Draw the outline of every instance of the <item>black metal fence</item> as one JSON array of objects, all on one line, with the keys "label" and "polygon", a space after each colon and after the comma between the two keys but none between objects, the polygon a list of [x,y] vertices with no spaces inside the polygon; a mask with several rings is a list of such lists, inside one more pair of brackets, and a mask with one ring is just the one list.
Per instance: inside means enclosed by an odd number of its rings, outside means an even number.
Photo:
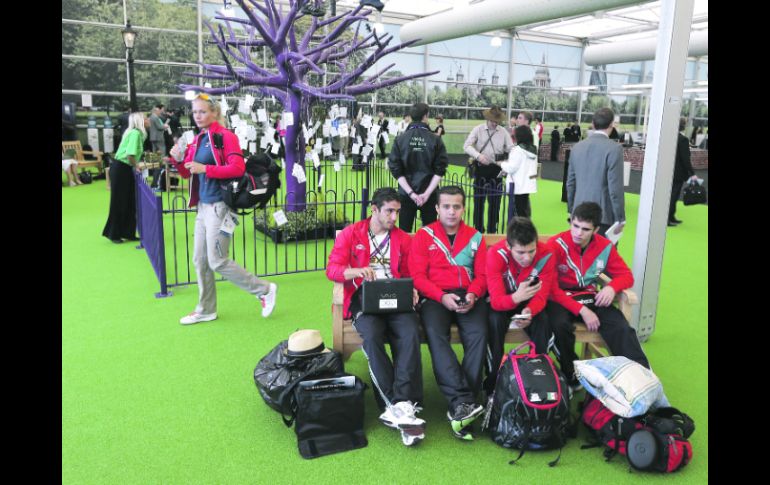
[{"label": "black metal fence", "polygon": [[[241,215],[232,239],[230,255],[237,263],[258,276],[266,276],[324,270],[326,266],[336,232],[351,223],[367,217],[370,195],[380,187],[397,187],[397,183],[388,170],[386,160],[376,158],[360,170],[355,170],[349,162],[336,169],[334,162],[322,161],[317,167],[311,162],[304,165],[307,181],[306,210],[302,212],[285,211],[288,195],[285,182],[267,206]],[[169,287],[195,283],[195,271],[192,264],[194,227],[197,210],[188,208],[188,181],[177,176],[178,180],[157,199],[163,201],[162,217],[157,222],[165,244],[166,273]],[[441,185],[459,185],[466,193],[465,223],[473,226],[473,213],[480,205],[479,189],[467,175],[452,173],[442,179]],[[488,198],[495,198],[499,203],[500,222],[497,226],[498,231],[504,231],[508,218],[514,214],[513,196],[500,185],[484,186]],[[274,216],[281,209],[289,222],[279,225]],[[489,199],[482,220],[487,228]],[[421,224],[417,219],[413,231],[417,230]],[[284,178],[292,176],[284,171]]]}]

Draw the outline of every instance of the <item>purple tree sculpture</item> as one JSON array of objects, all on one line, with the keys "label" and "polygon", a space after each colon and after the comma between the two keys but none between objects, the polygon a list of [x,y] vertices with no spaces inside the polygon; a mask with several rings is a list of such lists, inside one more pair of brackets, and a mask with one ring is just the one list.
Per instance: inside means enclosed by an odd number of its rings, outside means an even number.
[{"label": "purple tree sculpture", "polygon": [[[206,23],[221,54],[225,65],[202,64],[207,74],[185,73],[199,78],[220,80],[230,84],[224,87],[210,88],[186,84],[178,85],[182,90],[193,90],[216,94],[251,91],[274,97],[281,102],[285,111],[293,114],[294,124],[287,127],[285,137],[285,156],[287,179],[287,210],[294,211],[305,210],[305,184],[300,184],[291,175],[294,164],[304,162],[305,142],[300,125],[310,119],[311,105],[320,100],[355,100],[354,96],[367,93],[411,79],[432,75],[439,71],[397,77],[382,81],[378,78],[396,64],[391,64],[366,79],[360,80],[362,74],[384,56],[409,46],[417,40],[389,47],[393,35],[370,32],[360,36],[361,21],[366,22],[371,10],[359,6],[353,10],[324,20],[313,16],[307,31],[299,39],[295,29],[295,22],[306,14],[301,11],[312,0],[290,0],[288,13],[279,12],[273,0],[264,0],[263,5],[256,1],[235,0],[247,15],[248,20],[221,16],[215,17],[225,21],[227,32],[219,25],[218,31]],[[260,66],[251,59],[251,47],[269,47],[275,58],[275,68],[271,71]],[[305,79],[311,71],[322,79],[328,64],[336,66],[337,72],[329,75],[325,86],[313,86]],[[236,39],[231,23],[243,23],[248,39]],[[349,63],[351,56],[359,52],[364,53],[363,63]],[[358,21],[355,34],[346,40],[343,34]],[[233,59],[245,67],[233,67]],[[366,53],[363,51],[373,47],[373,51]]]}]

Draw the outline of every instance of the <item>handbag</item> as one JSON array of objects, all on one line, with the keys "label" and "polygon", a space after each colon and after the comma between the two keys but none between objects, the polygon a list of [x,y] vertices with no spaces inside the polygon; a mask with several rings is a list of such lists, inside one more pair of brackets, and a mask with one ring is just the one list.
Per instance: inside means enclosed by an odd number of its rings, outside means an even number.
[{"label": "handbag", "polygon": [[[683,202],[685,206],[700,204],[707,204],[707,190],[700,184],[694,180],[687,183],[683,191]],[[671,197],[675,197],[673,193]]]},{"label": "handbag", "polygon": [[[467,175],[471,178],[475,178],[477,174],[479,166],[479,161],[472,157],[468,157],[468,164],[466,170]],[[482,147],[479,151],[481,153],[491,141],[491,136],[487,133],[489,137]],[[497,162],[497,155],[495,158]]]}]

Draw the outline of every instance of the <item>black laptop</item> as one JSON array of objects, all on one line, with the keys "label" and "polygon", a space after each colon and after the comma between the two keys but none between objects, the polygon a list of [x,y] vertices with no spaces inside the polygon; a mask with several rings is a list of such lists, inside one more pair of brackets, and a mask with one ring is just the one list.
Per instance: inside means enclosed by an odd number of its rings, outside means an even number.
[{"label": "black laptop", "polygon": [[364,314],[373,314],[396,313],[413,311],[413,282],[412,278],[401,278],[397,279],[379,279],[372,281],[364,281],[362,289],[362,310]]}]

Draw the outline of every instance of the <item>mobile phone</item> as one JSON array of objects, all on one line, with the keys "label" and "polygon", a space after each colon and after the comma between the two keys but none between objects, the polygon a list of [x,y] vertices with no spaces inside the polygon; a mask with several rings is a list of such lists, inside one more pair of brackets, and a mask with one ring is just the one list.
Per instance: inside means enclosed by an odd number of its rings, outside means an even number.
[{"label": "mobile phone", "polygon": [[530,287],[536,286],[540,281],[539,277],[536,274],[535,276],[531,276],[528,278]]}]

